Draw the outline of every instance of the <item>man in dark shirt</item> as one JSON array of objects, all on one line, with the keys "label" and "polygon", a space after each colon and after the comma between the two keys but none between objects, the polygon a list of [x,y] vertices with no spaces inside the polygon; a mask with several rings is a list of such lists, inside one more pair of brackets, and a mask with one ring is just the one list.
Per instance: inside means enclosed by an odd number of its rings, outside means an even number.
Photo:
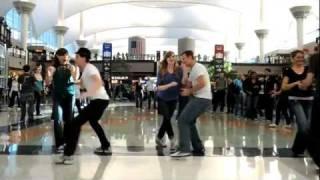
[{"label": "man in dark shirt", "polygon": [[30,71],[30,67],[29,65],[25,65],[24,67],[23,65],[24,74],[23,74],[18,78],[19,88],[19,89],[21,96],[20,100],[21,104],[21,116],[20,121],[23,122],[25,121],[26,110],[26,106],[28,103],[28,121],[31,122],[33,121],[34,103],[34,86],[35,80],[34,76],[31,75],[29,71]]},{"label": "man in dark shirt", "polygon": [[320,166],[320,118],[319,114],[320,106],[320,61],[319,52],[310,57],[310,61],[309,72],[306,79],[302,81],[302,85],[298,88],[305,89],[312,85],[313,79],[315,79],[316,83],[316,89],[315,98],[313,102],[313,105],[311,119],[311,131],[310,133],[308,150],[310,154],[310,155],[318,166],[319,168]]},{"label": "man in dark shirt", "polygon": [[143,102],[142,95],[142,87],[140,83],[138,82],[136,82],[135,85],[135,90],[136,106],[138,108],[142,108],[142,102],[143,104],[142,100]]}]

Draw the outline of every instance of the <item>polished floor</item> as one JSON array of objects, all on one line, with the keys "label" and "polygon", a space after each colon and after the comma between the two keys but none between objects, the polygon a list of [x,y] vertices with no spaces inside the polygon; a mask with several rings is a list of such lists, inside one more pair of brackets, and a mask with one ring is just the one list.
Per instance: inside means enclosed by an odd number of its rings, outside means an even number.
[{"label": "polished floor", "polygon": [[[53,140],[52,123],[50,119],[50,108],[44,108],[43,115],[32,123],[17,122],[19,111],[15,110],[0,112],[0,179],[6,180],[15,179],[45,179],[64,180],[83,179],[138,180],[211,180],[238,179],[249,180],[253,179],[274,180],[305,180],[319,180],[317,169],[310,158],[293,158],[290,149],[295,132],[294,128],[288,129],[281,127],[274,129],[269,129],[268,124],[263,121],[253,122],[225,114],[208,112],[201,117],[198,124],[199,131],[206,148],[206,157],[189,157],[185,159],[175,160],[170,158],[168,149],[155,149],[155,136],[161,120],[156,111],[144,109],[137,109],[130,103],[114,103],[109,106],[101,122],[112,144],[113,156],[109,157],[101,157],[93,155],[93,149],[99,146],[97,137],[88,124],[83,127],[78,150],[75,157],[75,163],[71,166],[59,166],[54,163],[58,155],[53,153]],[[173,125],[176,133],[176,120],[172,119]]]}]

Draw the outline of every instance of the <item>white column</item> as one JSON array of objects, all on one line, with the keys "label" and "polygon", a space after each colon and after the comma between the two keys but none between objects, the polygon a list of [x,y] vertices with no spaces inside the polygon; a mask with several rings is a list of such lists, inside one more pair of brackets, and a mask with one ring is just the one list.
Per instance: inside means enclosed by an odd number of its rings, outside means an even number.
[{"label": "white column", "polygon": [[195,54],[195,40],[187,37],[185,38],[178,39],[178,53],[179,55],[183,53],[185,51],[190,50],[194,52]]},{"label": "white column", "polygon": [[21,30],[20,35],[21,45],[24,50],[28,49],[27,48],[27,43],[29,36],[28,38],[29,28],[29,23],[30,21],[29,14],[25,13],[21,13]]},{"label": "white column", "polygon": [[63,48],[64,46],[64,36],[68,29],[68,27],[64,26],[54,26],[53,28],[56,34],[57,42],[57,47],[59,48]]},{"label": "white column", "polygon": [[264,50],[264,42],[266,35],[267,37],[268,31],[267,29],[257,29],[259,30],[255,30],[255,32],[258,38],[259,38],[260,46],[259,62],[262,63],[266,62],[265,61],[264,58],[265,60],[264,55],[265,57]]},{"label": "white column", "polygon": [[56,34],[57,46],[59,48],[63,48],[64,46],[64,36],[66,33],[68,29],[68,27],[64,26],[64,0],[58,0],[58,18],[57,25],[53,27],[54,30]]},{"label": "white column", "polygon": [[264,21],[264,0],[260,0],[260,23],[262,23],[263,25]]},{"label": "white column", "polygon": [[237,47],[238,51],[238,59],[241,60],[242,58],[242,50],[245,44],[244,42],[236,42],[235,45]]},{"label": "white column", "polygon": [[311,6],[297,6],[290,8],[290,10],[295,19],[296,19],[297,23],[297,47],[300,49],[302,49],[304,44],[304,19],[309,15],[311,8]]},{"label": "white column", "polygon": [[255,33],[259,40],[259,45],[260,49],[259,58],[258,62],[260,63],[264,63],[265,61],[264,55],[265,57],[264,50],[264,45],[265,37],[266,37],[268,33],[268,29],[266,27],[265,29],[264,16],[264,0],[260,0],[260,16],[259,21],[260,19],[259,25],[257,30],[255,30]]},{"label": "white column", "polygon": [[82,40],[84,39],[84,25],[83,12],[81,12],[80,15],[80,32],[79,39]]},{"label": "white column", "polygon": [[57,25],[60,26],[64,26],[64,0],[58,0],[58,20]]},{"label": "white column", "polygon": [[87,42],[84,38],[84,27],[83,16],[83,12],[81,12],[80,15],[80,31],[79,38],[80,39],[76,40],[76,42],[79,48],[84,47],[86,46]]},{"label": "white column", "polygon": [[21,42],[21,47],[25,50],[27,50],[28,32],[28,30],[30,18],[31,13],[35,7],[35,4],[31,2],[23,1],[14,1],[13,4],[19,14],[20,14],[21,18],[21,34],[20,38]]}]

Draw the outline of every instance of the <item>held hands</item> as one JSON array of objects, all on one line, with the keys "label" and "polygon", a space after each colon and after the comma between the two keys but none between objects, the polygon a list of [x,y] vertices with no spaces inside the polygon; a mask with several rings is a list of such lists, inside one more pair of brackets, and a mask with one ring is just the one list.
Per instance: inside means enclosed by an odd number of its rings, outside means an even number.
[{"label": "held hands", "polygon": [[178,85],[178,83],[176,82],[172,82],[168,84],[168,88],[174,87]]},{"label": "held hands", "polygon": [[187,88],[182,88],[181,90],[181,94],[180,92],[181,96],[190,96],[192,94],[192,90]]},{"label": "held hands", "polygon": [[296,81],[295,84],[299,89],[305,90],[306,89],[303,85],[301,81]]},{"label": "held hands", "polygon": [[82,99],[82,100],[87,98],[87,97],[90,95],[86,92],[80,94],[80,99]]}]

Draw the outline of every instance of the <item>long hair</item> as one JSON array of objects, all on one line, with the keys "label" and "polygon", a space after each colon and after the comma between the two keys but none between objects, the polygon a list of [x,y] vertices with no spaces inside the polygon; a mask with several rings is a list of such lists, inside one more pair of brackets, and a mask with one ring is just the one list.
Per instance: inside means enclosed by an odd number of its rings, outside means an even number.
[{"label": "long hair", "polygon": [[61,48],[57,50],[55,54],[54,59],[53,66],[56,68],[60,66],[61,64],[58,58],[58,56],[62,56],[67,55],[69,54],[67,49],[63,48]]},{"label": "long hair", "polygon": [[[162,61],[160,65],[160,74],[163,75],[167,73],[168,72],[167,67],[168,69],[168,64],[167,59],[173,55],[174,55],[174,52],[170,51],[166,53],[163,60]],[[174,68],[174,72],[176,73],[179,67],[177,63],[175,63]]]},{"label": "long hair", "polygon": [[56,69],[57,68],[61,65],[59,60],[57,56],[58,55],[55,55],[53,61],[53,65]]}]

